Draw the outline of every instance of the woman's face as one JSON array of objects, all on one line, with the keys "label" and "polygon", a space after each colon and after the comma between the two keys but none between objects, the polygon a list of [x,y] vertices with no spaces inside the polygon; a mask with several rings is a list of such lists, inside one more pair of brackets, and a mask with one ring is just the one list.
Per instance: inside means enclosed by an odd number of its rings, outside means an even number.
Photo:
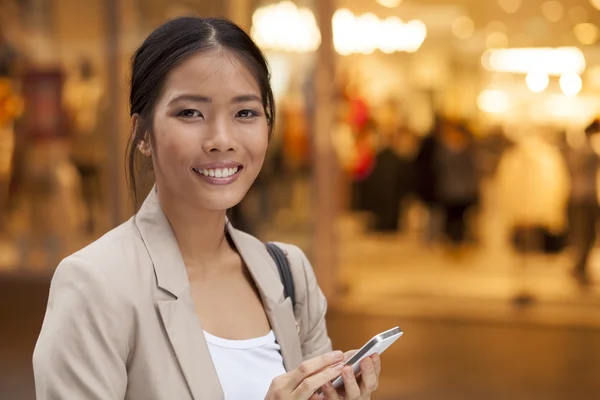
[{"label": "woman's face", "polygon": [[227,210],[240,202],[256,178],[262,167],[268,144],[268,126],[258,82],[247,68],[236,58],[224,50],[196,54],[170,72],[165,82],[164,88],[155,108],[153,124],[154,146],[153,161],[157,185],[163,196],[209,210]]}]

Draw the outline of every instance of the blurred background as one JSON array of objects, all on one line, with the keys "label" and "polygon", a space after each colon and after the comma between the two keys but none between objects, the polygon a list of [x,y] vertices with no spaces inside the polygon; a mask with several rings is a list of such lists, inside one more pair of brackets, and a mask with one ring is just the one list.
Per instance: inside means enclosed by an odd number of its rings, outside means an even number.
[{"label": "blurred background", "polygon": [[600,155],[600,0],[303,0],[279,2],[275,0],[0,0],[0,399],[34,399],[31,356],[44,314],[50,279],[58,261],[130,217],[133,211],[125,180],[124,151],[129,131],[127,99],[128,63],[132,53],[150,31],[169,18],[182,15],[227,16],[250,32],[269,59],[278,108],[276,130],[262,174],[241,205],[231,212],[236,226],[263,239],[296,243],[307,252],[330,303],[329,328],[336,349],[357,348],[376,333],[400,324],[406,335],[383,355],[384,369],[376,399],[600,399],[600,254],[595,246]]}]

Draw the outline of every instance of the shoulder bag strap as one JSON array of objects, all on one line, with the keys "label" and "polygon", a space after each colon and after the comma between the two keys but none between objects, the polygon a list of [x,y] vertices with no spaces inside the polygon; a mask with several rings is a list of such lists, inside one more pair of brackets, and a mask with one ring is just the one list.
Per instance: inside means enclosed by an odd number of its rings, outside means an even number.
[{"label": "shoulder bag strap", "polygon": [[281,281],[284,287],[284,294],[286,298],[290,297],[293,307],[295,307],[296,301],[295,295],[294,284],[292,273],[290,267],[289,261],[283,250],[278,246],[271,242],[267,242],[269,243],[265,243],[267,250],[276,264],[278,269]]}]

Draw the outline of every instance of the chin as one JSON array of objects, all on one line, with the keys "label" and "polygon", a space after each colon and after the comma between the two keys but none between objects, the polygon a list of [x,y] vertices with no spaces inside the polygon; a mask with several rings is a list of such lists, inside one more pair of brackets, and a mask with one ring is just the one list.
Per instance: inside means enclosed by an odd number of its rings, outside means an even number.
[{"label": "chin", "polygon": [[203,208],[213,211],[225,211],[236,206],[244,199],[245,193],[240,194],[240,193],[224,193],[219,195],[217,194],[210,196],[203,195],[201,200],[200,198],[197,204],[201,204]]}]

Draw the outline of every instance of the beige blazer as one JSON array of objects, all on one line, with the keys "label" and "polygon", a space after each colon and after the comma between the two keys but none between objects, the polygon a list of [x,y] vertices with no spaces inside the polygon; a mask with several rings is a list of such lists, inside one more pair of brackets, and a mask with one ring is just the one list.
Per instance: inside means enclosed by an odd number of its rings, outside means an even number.
[{"label": "beige blazer", "polygon": [[[33,365],[37,398],[41,400],[134,399],[146,400],[223,399],[223,393],[203,333],[202,323],[196,316],[189,288],[189,280],[175,237],[153,190],[136,216],[85,248],[63,260],[58,267],[52,280],[46,314],[33,356]],[[229,226],[228,231],[258,288],[270,323],[281,349],[284,365],[288,371],[297,367],[302,361],[331,350],[331,342],[326,331],[325,316],[327,303],[317,284],[311,265],[301,250],[294,246],[281,244],[290,261],[296,287],[297,304],[294,311],[289,298],[284,299],[283,288],[275,265],[261,241]]]}]

